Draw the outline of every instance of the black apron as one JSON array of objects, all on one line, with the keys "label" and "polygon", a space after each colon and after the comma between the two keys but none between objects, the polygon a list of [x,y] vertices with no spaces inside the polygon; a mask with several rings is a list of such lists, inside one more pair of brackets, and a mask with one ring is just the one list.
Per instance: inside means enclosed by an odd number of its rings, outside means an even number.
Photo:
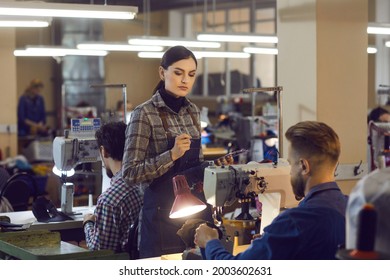
[{"label": "black apron", "polygon": [[[195,184],[203,181],[203,172],[206,164],[202,164],[199,160],[199,155],[201,147],[201,139],[191,139],[190,149],[180,158],[176,160],[174,166],[166,173],[162,176],[154,180],[146,189],[144,195],[144,202],[142,211],[141,226],[140,257],[144,258],[160,256],[164,254],[168,254],[181,252],[185,249],[185,245],[181,239],[176,233],[189,218],[197,218],[212,222],[212,207],[210,205],[204,210],[196,214],[186,217],[175,219],[170,219],[169,214],[175,198],[173,190],[172,178],[178,174],[185,175],[188,183],[190,187]],[[168,138],[168,149],[172,149],[176,140],[170,133],[164,112],[160,112],[161,119]],[[205,196],[203,190],[198,188],[192,191],[195,196],[206,203]],[[196,120],[188,110],[188,112],[191,116],[193,123],[198,127]]]}]

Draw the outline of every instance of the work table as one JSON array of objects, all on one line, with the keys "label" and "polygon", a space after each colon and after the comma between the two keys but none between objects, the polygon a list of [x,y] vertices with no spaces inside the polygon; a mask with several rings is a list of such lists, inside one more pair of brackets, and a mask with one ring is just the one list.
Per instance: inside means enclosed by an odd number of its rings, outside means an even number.
[{"label": "work table", "polygon": [[72,207],[75,214],[70,216],[73,220],[62,221],[58,222],[52,222],[48,223],[38,222],[35,217],[31,211],[9,212],[0,214],[2,216],[8,216],[13,224],[30,224],[27,230],[41,230],[56,231],[60,232],[62,241],[74,241],[79,242],[85,238],[83,230],[83,218],[85,214],[89,213],[93,213],[94,207]]}]

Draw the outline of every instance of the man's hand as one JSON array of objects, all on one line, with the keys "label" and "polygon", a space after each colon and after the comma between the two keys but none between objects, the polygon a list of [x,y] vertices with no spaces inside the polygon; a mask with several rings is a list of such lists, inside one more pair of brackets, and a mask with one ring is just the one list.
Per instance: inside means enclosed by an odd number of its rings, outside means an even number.
[{"label": "man's hand", "polygon": [[87,222],[89,221],[94,222],[96,221],[96,216],[93,214],[89,213],[85,215],[83,221],[83,225]]},{"label": "man's hand", "polygon": [[260,238],[261,238],[262,234],[258,233],[257,233],[253,235],[251,241],[252,244],[253,240]]},{"label": "man's hand", "polygon": [[206,223],[202,224],[196,229],[196,231],[194,239],[194,243],[198,246],[202,248],[205,248],[206,244],[209,240],[218,239],[219,235],[217,229],[209,227]]}]

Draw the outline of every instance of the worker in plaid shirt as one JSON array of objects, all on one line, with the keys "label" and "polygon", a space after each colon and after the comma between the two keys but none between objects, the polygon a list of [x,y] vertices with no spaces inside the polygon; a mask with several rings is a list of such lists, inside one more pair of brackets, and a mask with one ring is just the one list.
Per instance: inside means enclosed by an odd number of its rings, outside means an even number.
[{"label": "worker in plaid shirt", "polygon": [[106,170],[107,176],[111,179],[109,188],[99,196],[94,214],[86,214],[84,218],[84,229],[87,245],[90,250],[110,249],[117,252],[126,251],[128,240],[130,225],[132,225],[138,217],[142,205],[143,199],[141,190],[137,187],[126,184],[122,177],[121,168],[125,142],[125,135],[126,125],[122,122],[117,122],[113,123],[108,123],[102,126],[96,133],[97,144],[98,144],[103,164]]}]

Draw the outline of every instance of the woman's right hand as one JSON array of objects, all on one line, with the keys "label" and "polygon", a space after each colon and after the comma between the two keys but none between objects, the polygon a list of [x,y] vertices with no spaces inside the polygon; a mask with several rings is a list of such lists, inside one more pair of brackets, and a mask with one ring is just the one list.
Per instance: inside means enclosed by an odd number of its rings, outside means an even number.
[{"label": "woman's right hand", "polygon": [[187,150],[188,151],[190,148],[191,142],[191,138],[193,138],[189,135],[184,133],[177,136],[176,135],[174,147],[171,150],[171,156],[173,161],[174,161],[183,156]]}]

